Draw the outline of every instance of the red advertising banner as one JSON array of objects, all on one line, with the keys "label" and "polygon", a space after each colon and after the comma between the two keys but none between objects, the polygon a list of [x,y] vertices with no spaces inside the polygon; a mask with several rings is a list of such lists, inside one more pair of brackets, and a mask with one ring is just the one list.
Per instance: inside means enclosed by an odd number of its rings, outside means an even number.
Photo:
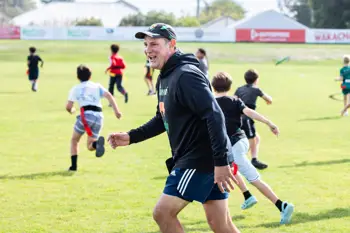
[{"label": "red advertising banner", "polygon": [[0,39],[20,39],[20,27],[14,26],[0,26]]},{"label": "red advertising banner", "polygon": [[305,43],[306,32],[302,29],[292,29],[294,30],[288,29],[236,29],[236,42],[265,42],[288,43]]}]

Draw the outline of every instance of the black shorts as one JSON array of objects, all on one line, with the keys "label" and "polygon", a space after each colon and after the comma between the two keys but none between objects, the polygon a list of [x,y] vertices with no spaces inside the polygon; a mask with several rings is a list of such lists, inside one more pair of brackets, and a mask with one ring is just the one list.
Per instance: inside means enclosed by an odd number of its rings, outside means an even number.
[{"label": "black shorts", "polygon": [[248,139],[251,139],[256,137],[256,134],[255,123],[251,118],[247,117],[243,117],[242,122],[242,129],[245,133]]},{"label": "black shorts", "polygon": [[39,75],[39,70],[37,69],[33,69],[35,70],[29,70],[28,75],[28,79],[30,80],[34,80],[38,79]]}]

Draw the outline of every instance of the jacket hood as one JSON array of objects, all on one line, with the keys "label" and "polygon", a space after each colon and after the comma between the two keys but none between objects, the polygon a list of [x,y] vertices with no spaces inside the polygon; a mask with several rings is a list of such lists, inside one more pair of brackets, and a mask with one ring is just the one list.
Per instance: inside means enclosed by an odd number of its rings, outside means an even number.
[{"label": "jacket hood", "polygon": [[195,67],[199,67],[199,63],[198,59],[193,55],[195,54],[186,54],[180,51],[181,50],[176,50],[176,51],[168,60],[163,67],[160,72],[161,79],[163,77],[165,77],[175,69],[180,66],[184,65],[185,64],[191,64],[197,66]]}]

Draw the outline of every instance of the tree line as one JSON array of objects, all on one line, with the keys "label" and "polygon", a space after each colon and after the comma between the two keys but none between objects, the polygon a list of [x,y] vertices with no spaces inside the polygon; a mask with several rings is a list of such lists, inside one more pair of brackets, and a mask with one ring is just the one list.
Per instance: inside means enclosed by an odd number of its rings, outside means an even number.
[{"label": "tree line", "polygon": [[148,26],[156,22],[163,22],[174,26],[193,27],[201,25],[222,16],[228,16],[236,20],[242,19],[245,15],[245,11],[242,6],[234,1],[230,0],[215,0],[210,3],[211,4],[207,4],[200,10],[199,17],[189,16],[191,15],[179,17],[177,19],[173,13],[168,13],[164,11],[151,11],[144,15],[140,13],[138,14],[128,16],[122,19],[120,26]]},{"label": "tree line", "polygon": [[299,22],[309,27],[316,28],[345,29],[350,28],[350,0],[277,0],[280,10],[286,14],[292,17]]},{"label": "tree line", "polygon": [[[350,28],[350,0],[276,0],[280,10],[284,14],[309,27],[316,28],[330,28],[341,29]],[[169,13],[164,11],[151,11],[145,14],[140,13],[128,16],[122,19],[119,26],[148,26],[156,22],[163,22],[174,26],[193,27],[199,26],[219,17],[224,16],[229,16],[236,20],[244,18],[246,12],[242,6],[234,0],[214,0],[209,2],[204,0],[205,6],[201,8],[197,17],[190,15],[185,15],[181,17],[176,17],[173,13]],[[0,24],[4,20],[9,20],[25,12],[36,8],[35,0],[0,0]],[[94,18],[75,20],[71,25],[84,26],[103,26],[101,20]],[[49,4],[54,1],[73,2],[76,0],[41,0],[42,3]]]},{"label": "tree line", "polygon": [[[229,16],[237,20],[244,18],[245,14],[243,7],[234,1],[230,0],[213,0],[210,4],[206,4],[200,11],[199,17],[195,17],[190,15],[185,15],[181,17],[175,17],[174,13],[170,13],[163,11],[151,11],[145,14],[139,13],[134,15],[130,15],[122,19],[119,26],[148,26],[156,22],[163,22],[174,26],[193,27],[206,23],[221,16]],[[25,12],[36,8],[36,5],[33,0],[0,0],[0,13],[10,19]],[[94,18],[90,18],[86,19],[82,19],[72,22],[73,25],[82,26],[84,25],[89,26],[103,26],[101,20]],[[74,2],[74,0],[41,0],[42,3],[49,4],[52,2]]]}]

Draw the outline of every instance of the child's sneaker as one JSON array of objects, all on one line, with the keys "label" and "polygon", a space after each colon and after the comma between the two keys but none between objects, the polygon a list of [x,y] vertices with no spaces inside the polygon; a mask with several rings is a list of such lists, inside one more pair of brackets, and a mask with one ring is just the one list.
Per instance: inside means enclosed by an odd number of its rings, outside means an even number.
[{"label": "child's sneaker", "polygon": [[284,202],[282,204],[281,219],[280,224],[286,224],[290,223],[292,216],[292,215],[294,211],[294,205],[290,203]]},{"label": "child's sneaker", "polygon": [[255,196],[252,196],[250,197],[246,200],[244,202],[241,206],[242,211],[243,210],[248,209],[255,205],[257,202],[257,198],[256,200]]},{"label": "child's sneaker", "polygon": [[105,150],[104,146],[105,140],[103,136],[100,136],[96,142],[96,157],[100,157],[104,155]]}]

